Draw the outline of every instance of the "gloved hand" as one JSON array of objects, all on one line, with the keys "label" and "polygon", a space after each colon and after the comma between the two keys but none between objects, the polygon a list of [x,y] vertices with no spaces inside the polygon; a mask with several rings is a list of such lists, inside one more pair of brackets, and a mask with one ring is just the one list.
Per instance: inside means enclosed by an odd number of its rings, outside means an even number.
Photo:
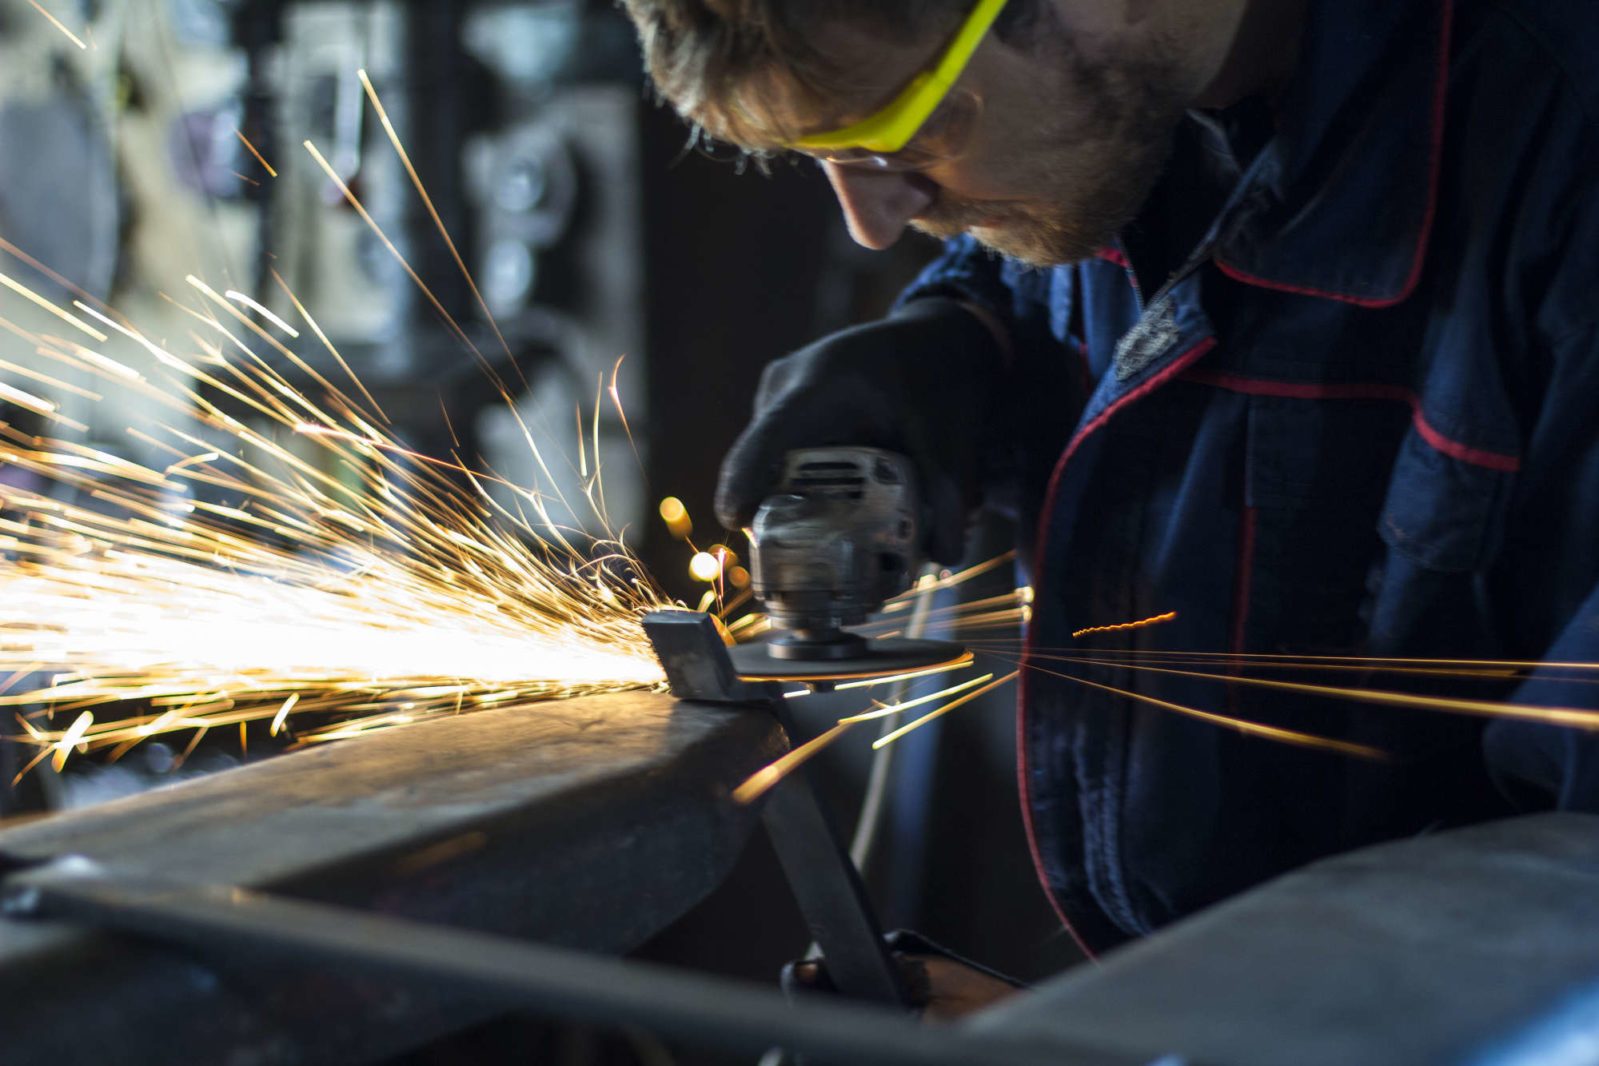
[{"label": "gloved hand", "polygon": [[927,553],[934,561],[953,565],[961,560],[969,516],[980,501],[979,475],[985,434],[1004,368],[999,339],[989,325],[964,305],[943,297],[913,300],[889,318],[834,334],[767,366],[757,392],[754,418],[723,461],[716,499],[717,518],[729,529],[748,528],[758,508],[780,482],[785,454],[799,448],[837,446],[873,447],[905,454],[916,465],[929,523]]}]

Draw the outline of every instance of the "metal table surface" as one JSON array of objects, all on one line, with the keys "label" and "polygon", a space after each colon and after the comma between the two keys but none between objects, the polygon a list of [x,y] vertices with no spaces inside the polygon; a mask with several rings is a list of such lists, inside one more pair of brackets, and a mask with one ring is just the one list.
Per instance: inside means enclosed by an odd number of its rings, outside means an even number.
[{"label": "metal table surface", "polygon": [[[483,711],[307,750],[139,796],[0,830],[0,872],[65,855],[84,855],[117,872],[272,890],[285,895],[599,952],[627,952],[686,911],[726,876],[757,819],[728,798],[733,786],[785,749],[776,719],[754,710],[682,703],[658,693],[630,693]],[[482,1005],[431,997],[315,969],[218,974],[177,953],[59,925],[0,921],[0,1061],[126,1064],[191,1061],[267,1064],[359,1061],[397,1051],[481,1017]]]},{"label": "metal table surface", "polygon": [[1135,1057],[1177,1054],[1179,1062],[1231,1066],[1363,1066],[1587,1064],[1599,1062],[1599,816],[1567,812],[1526,816],[1379,845],[1321,861],[1234,898],[1039,987],[1034,993],[973,1016],[972,1029],[1020,1038],[1087,1044]]}]

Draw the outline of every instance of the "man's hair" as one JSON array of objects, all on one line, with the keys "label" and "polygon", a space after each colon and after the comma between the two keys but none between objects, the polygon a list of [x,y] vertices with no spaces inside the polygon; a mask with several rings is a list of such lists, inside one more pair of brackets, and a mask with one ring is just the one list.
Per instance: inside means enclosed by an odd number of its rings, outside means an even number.
[{"label": "man's hair", "polygon": [[[784,87],[799,94],[799,102],[823,106],[845,101],[865,72],[849,69],[817,48],[813,39],[819,26],[846,23],[899,40],[953,29],[976,0],[621,0],[639,33],[647,68],[658,91],[684,115],[724,139],[746,146],[771,147],[793,138],[800,131],[774,128],[777,94]],[[999,33],[1014,34],[1021,9],[1031,7],[1029,0],[1011,0]]]}]

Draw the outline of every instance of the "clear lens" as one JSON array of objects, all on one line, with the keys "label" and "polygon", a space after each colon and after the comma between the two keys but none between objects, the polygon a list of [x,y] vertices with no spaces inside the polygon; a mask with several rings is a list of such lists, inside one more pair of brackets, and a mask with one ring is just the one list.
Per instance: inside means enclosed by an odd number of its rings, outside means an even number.
[{"label": "clear lens", "polygon": [[749,149],[710,137],[702,129],[695,133],[690,146],[685,147],[685,153],[691,147],[695,153],[717,162],[731,164],[740,172],[752,165],[763,172],[775,157],[769,152]]}]

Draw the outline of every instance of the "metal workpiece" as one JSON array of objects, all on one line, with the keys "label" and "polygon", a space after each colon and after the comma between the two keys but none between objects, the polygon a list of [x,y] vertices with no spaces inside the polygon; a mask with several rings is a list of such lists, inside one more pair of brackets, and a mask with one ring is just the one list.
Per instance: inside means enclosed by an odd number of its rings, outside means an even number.
[{"label": "metal workpiece", "polygon": [[[629,951],[680,916],[726,877],[757,817],[729,799],[729,790],[787,746],[770,716],[673,700],[663,693],[638,692],[483,711],[308,750],[82,811],[0,829],[0,877],[67,855],[84,855],[117,877],[267,889],[350,908],[610,954]],[[198,963],[192,956],[59,923],[0,920],[0,1058],[7,1062],[91,1062],[120,1065],[180,1062],[351,1063],[393,1054],[496,1012],[475,997],[394,986],[311,962],[264,971]]]},{"label": "metal workpiece", "polygon": [[903,1014],[817,997],[790,1004],[776,991],[647,963],[627,962],[234,888],[116,879],[86,860],[68,860],[12,878],[5,891],[6,909],[78,922],[175,945],[226,968],[244,963],[268,967],[311,959],[340,974],[361,973],[386,986],[411,988],[424,1001],[437,989],[493,1006],[606,1025],[638,1025],[694,1045],[755,1053],[775,1043],[803,1053],[820,1066],[1126,1066],[1146,1060],[999,1036],[975,1036],[962,1027],[928,1027]]},{"label": "metal workpiece", "polygon": [[1480,1066],[1599,1062],[1599,815],[1562,812],[1508,819],[1384,844],[1325,859],[1208,909],[994,1008],[973,1023],[989,1032],[1089,1043],[1135,1056],[1177,1049],[1194,1061],[1232,1066],[1403,1066],[1470,1063]]},{"label": "metal workpiece", "polygon": [[763,704],[779,694],[769,683],[745,681],[736,670],[717,620],[707,613],[676,609],[661,609],[646,612],[640,622],[666,675],[671,692],[680,699],[714,703]]},{"label": "metal workpiece", "polygon": [[827,817],[807,775],[801,771],[778,784],[766,799],[762,817],[783,871],[813,939],[825,960],[830,981],[840,992],[855,999],[901,1008],[909,1007],[912,999],[898,966],[884,940],[883,931],[858,872]]}]

